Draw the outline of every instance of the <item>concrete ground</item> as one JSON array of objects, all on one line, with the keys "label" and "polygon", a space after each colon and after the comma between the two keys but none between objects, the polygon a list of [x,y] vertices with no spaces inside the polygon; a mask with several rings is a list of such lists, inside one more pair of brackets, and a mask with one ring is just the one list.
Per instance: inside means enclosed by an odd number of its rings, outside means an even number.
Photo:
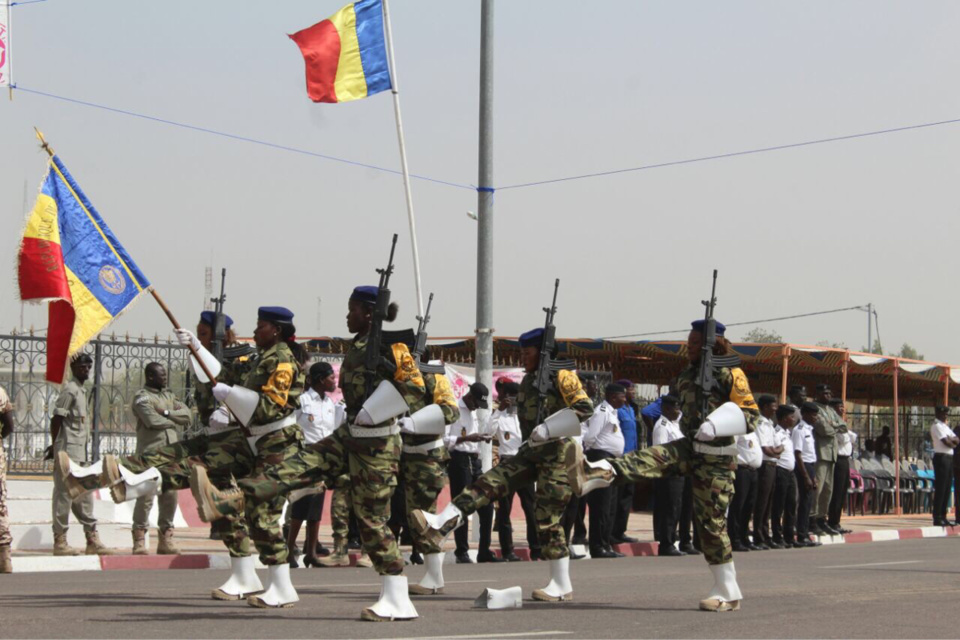
[{"label": "concrete ground", "polygon": [[[84,573],[24,573],[0,577],[0,637],[207,638],[260,637],[323,638],[506,638],[747,637],[953,638],[958,636],[952,612],[960,592],[960,538],[939,538],[741,554],[735,560],[745,600],[740,613],[714,614],[697,611],[697,602],[710,588],[711,577],[702,558],[629,558],[571,563],[575,601],[558,604],[525,602],[522,610],[488,611],[471,608],[474,599],[485,587],[502,588],[521,584],[527,599],[532,589],[547,583],[547,563],[516,563],[496,565],[447,565],[445,594],[415,600],[421,619],[402,623],[367,623],[357,620],[361,608],[376,601],[380,579],[370,569],[300,570],[291,573],[302,597],[296,608],[273,611],[253,609],[244,604],[209,600],[208,591],[227,578],[225,571],[127,571]],[[423,568],[411,566],[406,573],[418,580]]]}]

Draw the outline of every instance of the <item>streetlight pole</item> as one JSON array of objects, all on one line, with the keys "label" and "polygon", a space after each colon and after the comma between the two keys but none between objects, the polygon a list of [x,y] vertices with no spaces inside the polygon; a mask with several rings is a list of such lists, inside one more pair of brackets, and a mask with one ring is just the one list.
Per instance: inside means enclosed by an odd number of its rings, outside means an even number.
[{"label": "streetlight pole", "polygon": [[478,186],[477,304],[476,333],[476,379],[492,390],[493,348],[493,227],[493,84],[494,62],[493,58],[494,12],[494,0],[482,0],[481,7],[479,139]]}]

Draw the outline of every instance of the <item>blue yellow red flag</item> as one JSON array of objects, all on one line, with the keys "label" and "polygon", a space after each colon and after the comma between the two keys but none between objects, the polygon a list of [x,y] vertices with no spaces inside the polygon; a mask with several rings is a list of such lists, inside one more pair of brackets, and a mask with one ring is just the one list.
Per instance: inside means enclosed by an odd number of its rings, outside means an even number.
[{"label": "blue yellow red flag", "polygon": [[50,160],[36,204],[28,216],[18,255],[18,279],[21,299],[25,301],[49,300],[47,342],[47,380],[62,384],[70,358],[115,318],[125,311],[151,285],[84,194],[58,157],[54,155]]},{"label": "blue yellow red flag", "polygon": [[392,88],[384,34],[382,0],[360,0],[344,7],[329,18],[289,36],[299,47],[304,57],[306,68],[306,81],[308,96],[315,102],[337,103],[360,99]]}]

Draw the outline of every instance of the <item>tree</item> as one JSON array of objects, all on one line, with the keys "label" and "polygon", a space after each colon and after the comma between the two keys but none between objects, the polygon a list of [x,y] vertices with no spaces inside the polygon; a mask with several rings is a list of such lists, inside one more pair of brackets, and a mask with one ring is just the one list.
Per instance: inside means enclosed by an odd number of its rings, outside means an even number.
[{"label": "tree", "polygon": [[765,329],[761,327],[755,327],[745,334],[744,339],[745,342],[766,344],[775,344],[782,343],[783,339],[780,334],[773,330]]},{"label": "tree", "polygon": [[924,355],[917,352],[917,350],[907,343],[904,343],[901,348],[900,353],[897,355],[900,357],[912,359],[917,360],[925,360]]},{"label": "tree", "polygon": [[862,347],[860,351],[867,353],[871,353],[879,355],[883,355],[883,351],[882,346],[879,339],[875,339],[873,342],[873,346],[872,350],[867,348],[866,346]]},{"label": "tree", "polygon": [[833,348],[842,349],[847,349],[846,343],[840,342],[831,342],[827,340],[821,340],[816,343],[816,346]]}]

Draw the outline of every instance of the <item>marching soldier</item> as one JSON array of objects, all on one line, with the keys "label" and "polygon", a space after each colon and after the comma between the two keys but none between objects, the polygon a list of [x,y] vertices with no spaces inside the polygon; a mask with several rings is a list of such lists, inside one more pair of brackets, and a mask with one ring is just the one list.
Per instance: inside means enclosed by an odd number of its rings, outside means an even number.
[{"label": "marching soldier", "polygon": [[[426,384],[405,342],[381,343],[379,362],[372,381],[373,393],[367,393],[369,372],[365,365],[369,335],[374,321],[373,314],[379,294],[378,286],[355,287],[348,303],[347,327],[355,336],[341,366],[340,382],[347,413],[347,422],[332,435],[304,449],[301,454],[279,465],[264,469],[259,476],[247,478],[239,482],[242,492],[221,492],[198,476],[194,489],[204,518],[215,518],[244,509],[246,500],[273,500],[292,491],[324,483],[331,487],[342,474],[349,473],[351,499],[360,525],[363,547],[383,581],[380,600],[361,612],[361,619],[372,621],[408,620],[419,616],[409,597],[407,579],[403,574],[404,562],[395,539],[387,524],[391,498],[396,486],[401,453],[401,428],[412,433],[439,433],[443,428],[444,417],[441,409],[433,404],[418,412],[401,426],[396,419],[425,398]],[[390,303],[385,320],[394,321],[398,310],[396,304]]]},{"label": "marching soldier", "polygon": [[[157,362],[151,362],[144,367],[145,387],[136,394],[132,403],[132,410],[137,422],[137,454],[179,442],[181,430],[191,422],[191,411],[167,389],[167,374],[165,368]],[[159,500],[157,555],[179,555],[180,551],[173,540],[174,518],[178,507],[177,492],[173,490],[161,493]],[[147,555],[148,551],[145,542],[149,516],[155,500],[155,495],[146,495],[138,498],[134,509],[132,534],[134,555]]]},{"label": "marching soldier", "polygon": [[[204,383],[196,386],[197,407],[202,423],[207,425],[200,436],[120,459],[109,454],[96,464],[82,469],[72,462],[66,452],[55,459],[57,466],[55,478],[63,478],[73,498],[99,488],[109,487],[114,501],[120,503],[147,495],[155,495],[161,487],[165,490],[177,490],[189,487],[190,467],[197,462],[209,468],[211,481],[225,490],[233,486],[233,474],[244,475],[253,467],[254,457],[238,423],[225,409],[220,409],[205,376],[193,361],[195,378]],[[250,554],[249,534],[242,513],[217,522],[222,541],[230,553],[232,574],[226,583],[211,591],[211,598],[218,600],[239,600],[264,589],[255,571],[254,559]],[[214,312],[204,311],[200,317],[196,335],[184,330],[178,332],[178,338],[183,345],[192,344],[218,374],[218,379],[228,383],[243,379],[256,363],[256,351],[248,345],[236,346],[230,317],[225,315],[226,342],[232,346],[224,351],[224,363],[217,362],[211,353],[216,318]]]},{"label": "marching soldier", "polygon": [[[593,404],[582,388],[575,372],[560,368],[550,374],[552,385],[545,399],[546,415],[551,416],[542,424],[538,424],[538,393],[535,387],[535,375],[538,369],[544,330],[539,327],[520,336],[521,356],[526,373],[521,383],[517,401],[523,444],[515,455],[489,470],[457,496],[437,515],[416,509],[411,514],[415,531],[439,544],[456,528],[465,523],[469,515],[523,487],[536,482],[536,515],[542,558],[550,561],[551,579],[547,586],[533,591],[533,599],[544,601],[570,601],[573,595],[569,575],[569,552],[561,523],[563,512],[572,495],[566,472],[566,458],[575,446],[570,436],[581,434],[580,422],[593,415]],[[563,416],[563,425],[554,421],[555,416]]]},{"label": "marching soldier", "polygon": [[714,369],[716,382],[707,399],[707,414],[702,414],[702,392],[698,386],[705,320],[693,321],[687,342],[689,365],[679,376],[675,384],[682,411],[681,429],[686,437],[666,444],[632,452],[624,457],[591,463],[583,461],[581,452],[577,449],[570,458],[569,476],[574,492],[580,495],[611,484],[633,483],[642,478],[658,478],[676,474],[692,476],[694,505],[702,550],[715,578],[715,584],[708,597],[700,602],[700,609],[708,611],[739,611],[742,596],[737,583],[730,540],[726,528],[726,511],[732,497],[737,450],[733,436],[754,430],[759,416],[746,376],[731,356],[729,344],[723,336],[726,328],[717,321]]},{"label": "marching soldier", "polygon": [[[87,444],[90,434],[86,393],[83,386],[89,377],[93,362],[89,354],[84,353],[77,356],[70,364],[72,378],[63,385],[57,400],[50,426],[55,456],[68,455],[75,460],[87,462]],[[105,547],[100,540],[96,528],[97,522],[93,514],[93,495],[87,495],[78,499],[69,490],[69,485],[55,472],[52,505],[53,514],[54,556],[69,556],[80,555],[80,551],[70,547],[67,541],[67,533],[70,510],[83,526],[87,543],[84,553],[88,555],[111,555],[113,551]],[[99,473],[102,461],[83,469],[89,473]]]}]

